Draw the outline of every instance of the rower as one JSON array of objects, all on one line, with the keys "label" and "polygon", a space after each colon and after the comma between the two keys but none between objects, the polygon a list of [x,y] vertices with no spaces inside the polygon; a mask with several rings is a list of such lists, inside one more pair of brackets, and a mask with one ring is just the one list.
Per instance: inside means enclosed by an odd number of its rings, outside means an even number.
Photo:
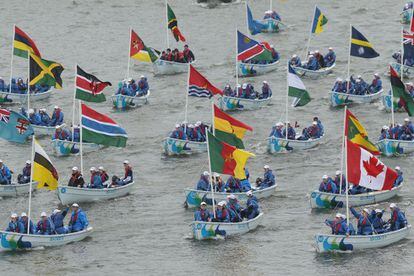
[{"label": "rower", "polygon": [[46,212],[42,212],[41,215],[41,219],[38,221],[37,226],[37,234],[42,235],[52,235],[56,232],[53,231],[55,231],[53,223],[47,215],[47,213]]},{"label": "rower", "polygon": [[300,67],[302,64],[300,58],[295,54],[293,55],[292,56],[292,57],[290,61],[290,64],[295,67]]},{"label": "rower", "polygon": [[229,193],[238,193],[242,191],[240,184],[240,180],[235,178],[236,177],[230,176],[227,181],[225,187],[225,191]]},{"label": "rower", "polygon": [[187,135],[186,134],[181,127],[180,124],[176,124],[175,126],[175,130],[171,133],[170,138],[186,140]]},{"label": "rower", "polygon": [[68,233],[68,229],[64,226],[64,219],[67,214],[69,210],[69,208],[67,208],[62,212],[61,210],[57,209],[54,210],[51,216],[51,219],[55,227],[55,230],[56,234],[66,234]]},{"label": "rower", "polygon": [[405,117],[403,126],[401,128],[402,133],[401,136],[401,140],[407,140],[409,141],[414,139],[414,127],[409,118],[406,118]]},{"label": "rower", "polygon": [[222,178],[219,173],[214,173],[213,177],[214,179],[214,187],[216,192],[225,192],[225,184]]},{"label": "rower", "polygon": [[408,82],[406,85],[406,90],[411,96],[412,97],[414,98],[414,84],[412,82]]},{"label": "rower", "polygon": [[321,122],[318,117],[314,117],[313,120],[313,122],[316,122],[319,129],[319,133],[321,137],[324,133],[324,127],[322,123]]},{"label": "rower", "polygon": [[81,188],[84,186],[85,182],[82,175],[77,167],[73,167],[72,170],[72,174],[68,184],[68,186]]},{"label": "rower", "polygon": [[126,159],[123,163],[125,172],[124,175],[125,176],[121,178],[115,183],[119,186],[123,186],[133,182],[133,173],[131,165],[130,167],[130,162],[127,160]]},{"label": "rower", "polygon": [[212,220],[212,221],[217,222],[229,222],[230,220],[229,213],[226,207],[226,202],[224,201],[222,201],[218,203],[216,209],[216,215]]},{"label": "rower", "polygon": [[11,218],[9,223],[8,226],[5,231],[9,232],[22,233],[23,233],[24,227],[20,221],[18,221],[18,217],[16,213],[12,213],[10,217]]},{"label": "rower", "polygon": [[[291,125],[290,122],[286,122],[288,132],[287,133],[287,139],[291,140],[295,140],[296,138],[296,133],[294,129]],[[282,137],[286,137],[286,128],[283,129]]]},{"label": "rower", "polygon": [[54,106],[54,109],[50,123],[50,126],[55,126],[63,124],[64,116],[64,115],[59,106],[55,105],[57,106]]},{"label": "rower", "polygon": [[230,220],[230,222],[238,222],[242,221],[241,213],[242,209],[242,208],[238,202],[238,201],[235,195],[233,194],[231,194],[227,196],[227,208],[229,212]]},{"label": "rower", "polygon": [[226,84],[225,88],[223,90],[223,94],[226,96],[230,96],[230,97],[234,96],[233,91],[230,85],[231,84]]},{"label": "rower", "polygon": [[398,187],[403,181],[403,172],[402,172],[400,167],[398,166],[396,166],[395,169],[398,175],[398,176],[394,183],[393,187]]},{"label": "rower", "polygon": [[319,53],[319,50],[315,50],[314,55],[316,59],[318,62],[318,67],[321,68],[325,67],[325,63],[323,55]]},{"label": "rower", "polygon": [[21,216],[19,219],[19,222],[22,224],[23,228],[21,233],[27,234],[28,233],[28,229],[29,221],[30,221],[30,225],[29,234],[34,234],[36,233],[36,229],[32,221],[30,220],[29,219],[26,213],[22,211]]},{"label": "rower", "polygon": [[391,211],[391,217],[389,221],[390,225],[390,229],[391,231],[395,231],[404,228],[407,224],[407,220],[404,213],[399,209],[395,203],[391,203],[389,207]]},{"label": "rower", "polygon": [[71,216],[68,227],[68,232],[70,233],[82,231],[88,227],[89,223],[86,215],[76,202],[72,204],[72,209]]},{"label": "rower", "polygon": [[388,126],[384,125],[381,130],[381,132],[380,136],[378,140],[389,139],[391,137],[390,133],[389,128]]},{"label": "rower", "polygon": [[259,178],[257,182],[256,180],[256,184],[258,187],[258,189],[264,189],[272,186],[275,185],[275,176],[269,166],[270,165],[264,165],[264,175],[263,179],[261,179]]},{"label": "rower", "polygon": [[383,214],[383,211],[380,209],[375,209],[375,210],[371,212],[371,215],[372,225],[376,234],[380,234],[385,232],[385,227],[384,229],[385,223],[382,218]]},{"label": "rower", "polygon": [[97,169],[95,167],[91,167],[90,170],[91,175],[90,179],[90,183],[88,186],[88,188],[97,189],[102,189],[103,187],[102,180]]},{"label": "rower", "polygon": [[72,136],[70,131],[66,129],[65,128],[64,130],[62,125],[56,125],[55,130],[55,132],[53,136],[53,139],[62,140],[68,140],[68,141],[72,139]]},{"label": "rower", "polygon": [[186,62],[189,63],[193,62],[195,59],[195,57],[193,53],[189,48],[187,44],[183,46],[185,47],[184,48],[183,52],[184,56]]},{"label": "rower", "polygon": [[326,219],[324,223],[330,227],[331,227],[332,232],[330,232],[334,235],[348,235],[350,234],[350,230],[349,229],[346,222],[346,216],[342,215],[344,214],[337,213],[334,220],[330,220]]},{"label": "rower", "polygon": [[309,70],[315,71],[319,69],[319,64],[312,51],[311,53],[308,57],[307,64],[306,62],[305,68]]},{"label": "rower", "polygon": [[39,114],[34,111],[34,109],[29,109],[28,112],[30,123],[34,125],[41,125],[41,118]]},{"label": "rower", "polygon": [[262,93],[259,98],[264,99],[266,99],[272,96],[272,91],[267,81],[263,81],[262,92]]},{"label": "rower", "polygon": [[98,167],[100,178],[101,176],[102,183],[104,183],[109,180],[109,176],[105,170],[103,166],[99,166],[99,169]]},{"label": "rower", "polygon": [[31,170],[31,161],[29,160],[27,160],[21,174],[18,175],[17,180],[19,184],[25,184],[30,182]]},{"label": "rower", "polygon": [[39,114],[42,127],[43,126],[48,126],[50,125],[50,121],[51,121],[50,117],[47,113],[45,108],[41,108],[40,110],[39,108]]},{"label": "rower", "polygon": [[[337,170],[335,174],[335,179],[333,181],[335,184],[337,188],[337,190],[339,190],[341,186],[341,193],[345,193],[346,187],[346,179],[344,174],[339,170]],[[342,183],[340,182],[341,180],[341,173],[342,175]]]},{"label": "rower", "polygon": [[358,221],[358,230],[357,234],[360,235],[372,235],[373,233],[373,229],[372,222],[370,218],[370,213],[369,209],[365,208],[362,211],[362,213],[357,212],[353,207],[349,207],[352,213]]},{"label": "rower", "polygon": [[329,47],[328,49],[328,53],[326,54],[324,58],[325,66],[327,67],[331,67],[336,61],[336,56],[335,52],[334,52],[332,47]]},{"label": "rower", "polygon": [[207,205],[206,202],[201,202],[199,209],[196,212],[195,210],[194,217],[195,221],[205,221],[203,222],[211,221],[211,215],[209,211],[206,208]]},{"label": "rower", "polygon": [[401,63],[401,50],[398,51],[392,54],[392,58],[393,58],[398,62],[396,63]]},{"label": "rower", "polygon": [[284,138],[283,133],[283,126],[284,126],[282,122],[278,122],[272,129],[271,133],[270,133],[269,137],[282,138]]},{"label": "rower", "polygon": [[241,214],[242,218],[246,218],[249,220],[250,220],[258,216],[260,213],[258,202],[257,198],[253,195],[253,194],[251,190],[245,193],[248,199],[247,198],[246,207],[241,212]]},{"label": "rower", "polygon": [[374,76],[374,78],[371,84],[368,88],[371,94],[372,92],[373,94],[379,92],[381,89],[382,91],[382,81],[378,73],[375,73]]},{"label": "rower", "polygon": [[319,191],[328,193],[332,193],[334,194],[338,193],[338,189],[335,183],[331,178],[326,175],[323,175],[322,178],[322,182],[321,182],[319,187]]},{"label": "rower", "polygon": [[4,164],[2,160],[0,160],[0,184],[4,185],[8,185],[11,184],[12,173],[8,167]]},{"label": "rower", "polygon": [[337,78],[333,88],[332,90],[335,92],[346,92],[346,87],[342,79],[343,78]]},{"label": "rower", "polygon": [[136,94],[136,96],[140,96],[147,95],[149,88],[148,81],[147,83],[147,78],[143,75],[141,75],[138,84],[138,88]]}]

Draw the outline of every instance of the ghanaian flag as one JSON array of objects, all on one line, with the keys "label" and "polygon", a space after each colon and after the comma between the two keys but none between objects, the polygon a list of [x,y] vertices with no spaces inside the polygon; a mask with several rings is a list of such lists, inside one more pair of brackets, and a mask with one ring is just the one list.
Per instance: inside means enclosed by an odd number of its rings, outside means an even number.
[{"label": "ghanaian flag", "polygon": [[215,136],[222,141],[227,143],[240,149],[244,149],[245,148],[242,140],[247,130],[252,131],[253,129],[252,127],[242,122],[237,120],[224,112],[214,105],[214,122]]},{"label": "ghanaian flag", "polygon": [[373,47],[371,43],[357,30],[352,26],[351,42],[351,46],[350,55],[353,56],[364,58],[374,58],[379,56],[379,53],[376,52]]},{"label": "ghanaian flag", "polygon": [[30,56],[29,66],[30,76],[30,85],[34,85],[36,84],[53,86],[58,89],[62,89],[62,80],[60,75],[64,69],[62,65],[53,61],[42,59],[38,56],[31,53]]},{"label": "ghanaian flag", "polygon": [[323,30],[323,27],[328,21],[324,14],[323,14],[317,6],[315,6],[315,10],[314,17],[312,25],[312,33],[320,34]]},{"label": "ghanaian flag", "polygon": [[24,32],[19,28],[16,26],[14,26],[14,31],[13,50],[13,54],[20,57],[28,59],[28,53],[33,53],[38,56],[40,57],[41,55],[34,41]]},{"label": "ghanaian flag", "polygon": [[375,155],[379,155],[380,153],[378,149],[368,138],[368,134],[364,127],[362,125],[354,115],[353,113],[352,113],[348,110],[346,110],[345,133],[347,139]]},{"label": "ghanaian flag", "polygon": [[246,177],[244,169],[247,161],[251,156],[254,156],[254,154],[237,148],[219,140],[213,135],[208,131],[207,133],[208,139],[207,137],[209,152],[209,156],[211,168],[212,172],[215,172],[234,176],[238,179],[245,179]]},{"label": "ghanaian flag", "polygon": [[143,62],[153,62],[157,60],[157,57],[150,48],[147,48],[144,43],[137,34],[131,28],[131,32],[130,37],[131,37],[130,44],[130,57]]},{"label": "ghanaian flag", "polygon": [[37,141],[34,138],[35,147],[35,151],[33,163],[33,173],[32,180],[38,182],[37,188],[41,188],[45,187],[51,190],[55,190],[58,185],[58,174],[49,157]]}]

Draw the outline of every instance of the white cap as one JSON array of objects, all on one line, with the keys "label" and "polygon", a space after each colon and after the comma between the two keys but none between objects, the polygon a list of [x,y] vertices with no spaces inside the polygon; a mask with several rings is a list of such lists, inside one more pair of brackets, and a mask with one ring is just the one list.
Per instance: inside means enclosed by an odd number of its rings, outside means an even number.
[{"label": "white cap", "polygon": [[315,121],[314,120],[312,124],[314,125],[317,125],[317,122]]},{"label": "white cap", "polygon": [[279,126],[283,126],[284,124],[281,122],[279,122],[275,125]]},{"label": "white cap", "polygon": [[340,169],[339,171],[338,169],[336,172],[336,175],[340,175],[341,173]]},{"label": "white cap", "polygon": [[12,213],[11,216],[11,218],[17,218],[18,217],[16,213]]},{"label": "white cap", "polygon": [[404,121],[405,122],[409,122],[410,121],[409,118],[405,118]]},{"label": "white cap", "polygon": [[377,73],[374,74],[375,77],[379,77],[379,74]]},{"label": "white cap", "polygon": [[243,89],[247,88],[247,83],[243,83],[242,87]]},{"label": "white cap", "polygon": [[344,219],[346,219],[346,215],[342,214],[341,213],[341,217]]},{"label": "white cap", "polygon": [[378,213],[382,213],[382,210],[380,209],[375,209],[375,212]]},{"label": "white cap", "polygon": [[295,54],[291,56],[293,57],[291,58],[297,58],[297,55]]},{"label": "white cap", "polygon": [[61,127],[61,125],[57,125],[56,124],[55,129],[60,129]]},{"label": "white cap", "polygon": [[333,48],[331,47],[329,47],[328,50],[333,50]]},{"label": "white cap", "polygon": [[236,196],[233,194],[231,194],[227,196],[227,199],[236,199]]},{"label": "white cap", "polygon": [[274,45],[270,45],[271,48],[274,48]]},{"label": "white cap", "polygon": [[310,55],[314,55],[314,51],[310,51]]},{"label": "white cap", "polygon": [[59,109],[59,106],[55,105],[54,108],[55,109]]},{"label": "white cap", "polygon": [[96,168],[95,167],[91,167],[90,170],[91,171],[96,171]]},{"label": "white cap", "polygon": [[365,208],[362,210],[368,214],[370,213],[369,209]]},{"label": "white cap", "polygon": [[24,212],[22,212],[21,215],[21,217],[27,217],[27,214]]},{"label": "white cap", "polygon": [[123,163],[124,164],[129,164],[129,161],[128,160],[124,160]]},{"label": "white cap", "polygon": [[206,202],[205,203],[204,201],[199,204],[201,205],[207,205]]},{"label": "white cap", "polygon": [[322,178],[323,179],[328,179],[328,176],[327,175],[323,175]]},{"label": "white cap", "polygon": [[72,207],[78,207],[80,206],[76,203],[74,203],[73,202]]},{"label": "white cap", "polygon": [[30,165],[32,163],[30,162],[32,161],[28,160],[27,159],[26,164]]},{"label": "white cap", "polygon": [[412,86],[413,86],[413,83],[412,82],[408,82],[407,85]]},{"label": "white cap", "polygon": [[197,125],[201,125],[203,123],[201,121],[197,121],[196,124]]},{"label": "white cap", "polygon": [[78,171],[78,166],[77,168],[76,166],[72,168],[72,171]]},{"label": "white cap", "polygon": [[34,113],[34,109],[29,109],[28,112],[29,114],[33,114]]},{"label": "white cap", "polygon": [[264,169],[270,169],[269,165],[264,165]]},{"label": "white cap", "polygon": [[382,129],[387,130],[385,129],[389,129],[389,127],[385,125],[384,125]]},{"label": "white cap", "polygon": [[269,14],[273,13],[272,10],[268,10],[264,13],[268,14],[271,13]]},{"label": "white cap", "polygon": [[215,172],[213,175],[215,176],[213,177],[220,177],[220,174],[219,174]]},{"label": "white cap", "polygon": [[338,218],[342,218],[342,214],[341,213],[337,213],[336,216]]},{"label": "white cap", "polygon": [[98,169],[104,171],[104,167],[103,166],[99,166]]},{"label": "white cap", "polygon": [[307,57],[309,58],[314,57],[314,54],[311,54]]},{"label": "white cap", "polygon": [[0,163],[4,163],[3,162],[0,158]]},{"label": "white cap", "polygon": [[220,201],[217,205],[222,207],[223,205],[224,207],[225,203],[224,201]]},{"label": "white cap", "polygon": [[392,208],[394,208],[398,206],[394,203],[391,203],[389,207]]},{"label": "white cap", "polygon": [[267,84],[269,83],[265,80],[264,82],[263,80],[263,84]]},{"label": "white cap", "polygon": [[143,75],[141,75],[140,78],[145,78],[145,76]]},{"label": "white cap", "polygon": [[357,78],[360,79],[363,77],[360,75],[358,75]]},{"label": "white cap", "polygon": [[237,84],[236,87],[239,88],[242,86],[239,84]]},{"label": "white cap", "polygon": [[41,215],[41,217],[47,217],[47,213],[46,212],[42,212]]},{"label": "white cap", "polygon": [[402,169],[398,166],[397,167],[396,165],[395,170],[399,170],[398,171]]},{"label": "white cap", "polygon": [[175,128],[179,128],[180,126],[180,124],[176,124],[175,127]]},{"label": "white cap", "polygon": [[319,50],[315,50],[315,53],[319,53]]},{"label": "white cap", "polygon": [[52,213],[54,214],[58,214],[57,213],[62,211],[58,209],[55,209],[55,211],[54,209]]},{"label": "white cap", "polygon": [[336,80],[336,81],[341,82],[343,81],[341,77],[340,79],[339,76]]},{"label": "white cap", "polygon": [[250,190],[246,192],[246,195],[249,196],[253,195],[253,192]]},{"label": "white cap", "polygon": [[189,124],[188,127],[190,128],[194,128],[194,125],[193,124]]},{"label": "white cap", "polygon": [[208,176],[209,174],[209,172],[208,171],[204,171],[203,174],[204,176]]}]

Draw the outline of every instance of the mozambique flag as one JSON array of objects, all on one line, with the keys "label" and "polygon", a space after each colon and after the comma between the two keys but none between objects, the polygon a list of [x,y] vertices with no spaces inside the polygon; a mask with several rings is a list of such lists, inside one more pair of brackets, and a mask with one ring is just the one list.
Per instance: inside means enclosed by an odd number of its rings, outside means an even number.
[{"label": "mozambique flag", "polygon": [[224,112],[214,105],[214,122],[215,136],[222,141],[235,147],[241,149],[245,148],[242,140],[247,130],[253,131],[252,127],[242,122],[237,120]]},{"label": "mozambique flag", "polygon": [[76,86],[75,98],[78,99],[89,102],[96,102],[98,103],[106,101],[106,98],[102,91],[108,86],[112,86],[110,82],[103,82],[95,76],[91,74],[87,73],[78,66],[77,65]]},{"label": "mozambique flag", "polygon": [[238,179],[245,179],[246,177],[244,169],[247,161],[249,157],[254,156],[254,154],[237,148],[219,140],[208,131],[208,142],[210,161],[211,170],[214,172],[235,176]]},{"label": "mozambique flag", "polygon": [[325,16],[320,10],[319,8],[315,6],[315,11],[312,26],[312,33],[320,34],[323,30],[323,26],[328,22],[328,20]]},{"label": "mozambique flag", "polygon": [[350,55],[352,56],[364,58],[374,58],[379,56],[379,53],[376,52],[373,47],[371,43],[357,30],[352,26],[351,43],[351,48]]},{"label": "mozambique flag", "polygon": [[34,41],[24,32],[19,28],[15,25],[14,33],[13,50],[13,54],[20,57],[28,59],[28,53],[33,53],[38,56],[40,57],[41,55]]},{"label": "mozambique flag", "polygon": [[184,36],[183,36],[178,28],[178,25],[176,17],[173,11],[169,5],[167,3],[168,26],[168,27],[172,32],[176,41],[178,42],[179,41],[185,42],[186,40]]},{"label": "mozambique flag", "polygon": [[158,59],[157,58],[157,57],[150,48],[147,48],[144,43],[136,33],[131,29],[131,33],[130,35],[131,39],[130,44],[130,57],[143,62],[153,62]]},{"label": "mozambique flag", "polygon": [[393,97],[398,99],[398,105],[403,107],[405,109],[409,116],[413,116],[414,112],[414,102],[412,96],[408,93],[406,92],[404,83],[402,82],[394,68],[390,65],[390,77],[392,93],[393,93]]},{"label": "mozambique flag", "polygon": [[33,168],[33,173],[32,180],[38,182],[37,188],[41,188],[45,187],[51,190],[55,190],[58,185],[58,178],[59,180],[58,174],[49,157],[37,141],[34,138],[35,147],[35,151],[33,163],[34,167]]},{"label": "mozambique flag", "polygon": [[346,134],[348,140],[359,146],[372,153],[372,154],[379,155],[380,153],[377,147],[368,139],[368,135],[366,130],[365,129],[355,116],[348,110],[346,110],[345,132],[345,136]]},{"label": "mozambique flag", "polygon": [[34,85],[36,84],[53,86],[58,89],[62,89],[62,80],[60,75],[64,69],[62,65],[53,61],[46,60],[39,57],[31,53],[30,56],[29,66],[30,76],[30,85]]}]

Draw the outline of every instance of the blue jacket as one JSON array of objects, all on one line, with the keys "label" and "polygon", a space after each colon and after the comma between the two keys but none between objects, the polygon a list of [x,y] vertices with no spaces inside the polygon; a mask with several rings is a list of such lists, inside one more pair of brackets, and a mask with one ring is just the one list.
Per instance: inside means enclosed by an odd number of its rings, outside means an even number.
[{"label": "blue jacket", "polygon": [[50,124],[50,120],[51,120],[49,115],[46,113],[41,113],[43,114],[39,114],[41,119],[41,125],[45,126],[49,126]]},{"label": "blue jacket", "polygon": [[45,220],[40,219],[38,223],[37,224],[37,234],[46,235],[51,235],[55,233],[55,228],[53,223],[49,217]]},{"label": "blue jacket", "polygon": [[394,208],[394,210],[392,211],[390,220],[391,230],[392,231],[398,230],[403,228],[406,226],[407,222],[405,215],[399,208]]},{"label": "blue jacket", "polygon": [[365,217],[360,213],[356,211],[353,207],[350,207],[350,209],[352,213],[358,221],[358,235],[371,235],[373,232],[373,227],[371,219],[369,213],[367,217]]},{"label": "blue jacket", "polygon": [[180,128],[175,130],[171,133],[170,137],[176,139],[181,139],[186,140],[187,138],[187,136],[184,131]]},{"label": "blue jacket", "polygon": [[50,122],[51,127],[52,126],[61,125],[63,122],[64,118],[64,114],[61,110],[57,111],[55,110],[53,113],[52,118]]},{"label": "blue jacket", "polygon": [[138,91],[137,89],[139,95],[146,95],[149,89],[149,86],[147,81],[146,79],[144,80],[140,80],[138,83]]},{"label": "blue jacket", "polygon": [[382,233],[385,231],[384,227],[385,223],[382,218],[383,213],[378,214],[374,211],[372,211],[371,215],[370,215],[372,223],[372,225],[376,233]]},{"label": "blue jacket", "polygon": [[240,181],[240,184],[242,192],[246,192],[250,190],[251,190],[251,185],[248,179],[244,179]]},{"label": "blue jacket", "polygon": [[370,91],[374,93],[380,91],[382,88],[382,80],[380,79],[375,79],[372,82],[371,86],[370,84]]},{"label": "blue jacket", "polygon": [[216,212],[216,220],[222,222],[229,222],[230,220],[229,211],[225,208],[224,208],[221,210],[217,209]]},{"label": "blue jacket", "polygon": [[271,132],[269,136],[269,137],[284,138],[283,134],[282,133],[282,129],[275,127],[273,127]]},{"label": "blue jacket", "polygon": [[[29,219],[28,218],[25,222],[20,216],[19,221],[23,227],[21,234],[22,233],[27,234],[28,226]],[[31,219],[30,221],[30,232],[28,233],[33,234],[34,234],[38,231],[37,230],[33,222],[32,221]]]},{"label": "blue jacket", "polygon": [[202,175],[199,180],[196,186],[197,191],[198,190],[205,191],[210,191],[211,189],[209,181],[208,176],[206,176]]},{"label": "blue jacket", "polygon": [[258,215],[259,215],[260,212],[258,202],[256,197],[254,196],[250,197],[249,197],[246,204],[246,209],[249,211],[247,217],[248,220],[252,219]]},{"label": "blue jacket", "polygon": [[99,174],[98,173],[94,173],[92,177],[91,175],[91,182],[89,186],[89,188],[93,188],[102,189],[103,187],[102,179],[101,178]]},{"label": "blue jacket", "polygon": [[11,184],[11,180],[12,176],[10,171],[8,167],[4,164],[3,165],[0,169],[0,183],[7,184]]},{"label": "blue jacket", "polygon": [[306,66],[306,69],[313,70],[315,71],[319,69],[319,64],[316,58],[315,57],[311,57],[308,62]]},{"label": "blue jacket", "polygon": [[236,205],[230,205],[227,207],[228,213],[229,211],[229,216],[230,222],[238,222],[242,221],[242,216],[241,218],[240,210],[238,210],[239,205],[238,204]]},{"label": "blue jacket", "polygon": [[[338,193],[338,188],[334,181],[329,177],[327,182],[322,181],[320,184],[319,189],[319,191],[324,192],[330,193],[334,193],[334,194]],[[343,182],[343,186],[345,185]]]},{"label": "blue jacket", "polygon": [[332,232],[331,233],[335,235],[344,235],[349,234],[349,229],[346,223],[346,220],[342,219],[340,221],[336,220],[327,220],[329,219],[325,220],[325,224],[331,227]]},{"label": "blue jacket", "polygon": [[53,139],[64,140],[72,140],[72,135],[70,131],[66,129],[64,129],[59,132],[60,133],[55,132],[53,136]]},{"label": "blue jacket", "polygon": [[36,125],[41,125],[42,123],[40,115],[37,113],[32,113],[34,114],[30,114],[29,117],[30,123]]},{"label": "blue jacket", "polygon": [[[288,139],[293,140],[295,140],[296,137],[296,133],[293,127],[289,126],[288,127],[288,131],[287,135]],[[284,128],[282,133],[283,137],[286,137],[286,128]]]},{"label": "blue jacket", "polygon": [[10,221],[8,225],[8,226],[5,231],[12,232],[20,233],[24,233],[24,226],[19,220],[15,222]]},{"label": "blue jacket", "polygon": [[227,181],[225,185],[225,190],[232,193],[241,192],[242,190],[241,191],[240,181],[235,178],[232,176],[230,176]]},{"label": "blue jacket", "polygon": [[275,176],[272,171],[270,169],[264,173],[264,177],[263,181],[260,186],[260,189],[262,189],[270,187],[274,185],[275,185]]},{"label": "blue jacket", "polygon": [[298,56],[295,60],[291,59],[290,62],[293,66],[298,67],[302,66],[301,65],[301,60]]},{"label": "blue jacket", "polygon": [[396,187],[400,185],[403,181],[403,172],[399,171],[401,172],[398,172],[398,176],[394,183],[394,187]]},{"label": "blue jacket", "polygon": [[62,212],[61,212],[54,214],[51,215],[51,219],[53,223],[55,226],[55,230],[57,234],[64,234],[67,232],[64,226],[64,219],[68,212],[68,207],[67,209]]},{"label": "blue jacket", "polygon": [[73,211],[72,210],[71,217],[69,223],[69,232],[76,232],[81,231],[87,228],[89,224],[86,214],[80,209],[79,208],[77,212]]},{"label": "blue jacket", "polygon": [[326,68],[331,66],[335,63],[336,59],[336,55],[335,52],[331,51],[330,51],[325,55],[324,59]]},{"label": "blue jacket", "polygon": [[195,210],[194,217],[195,221],[209,221],[210,217],[211,219],[211,214],[207,209],[203,210],[200,207],[196,212]]}]

